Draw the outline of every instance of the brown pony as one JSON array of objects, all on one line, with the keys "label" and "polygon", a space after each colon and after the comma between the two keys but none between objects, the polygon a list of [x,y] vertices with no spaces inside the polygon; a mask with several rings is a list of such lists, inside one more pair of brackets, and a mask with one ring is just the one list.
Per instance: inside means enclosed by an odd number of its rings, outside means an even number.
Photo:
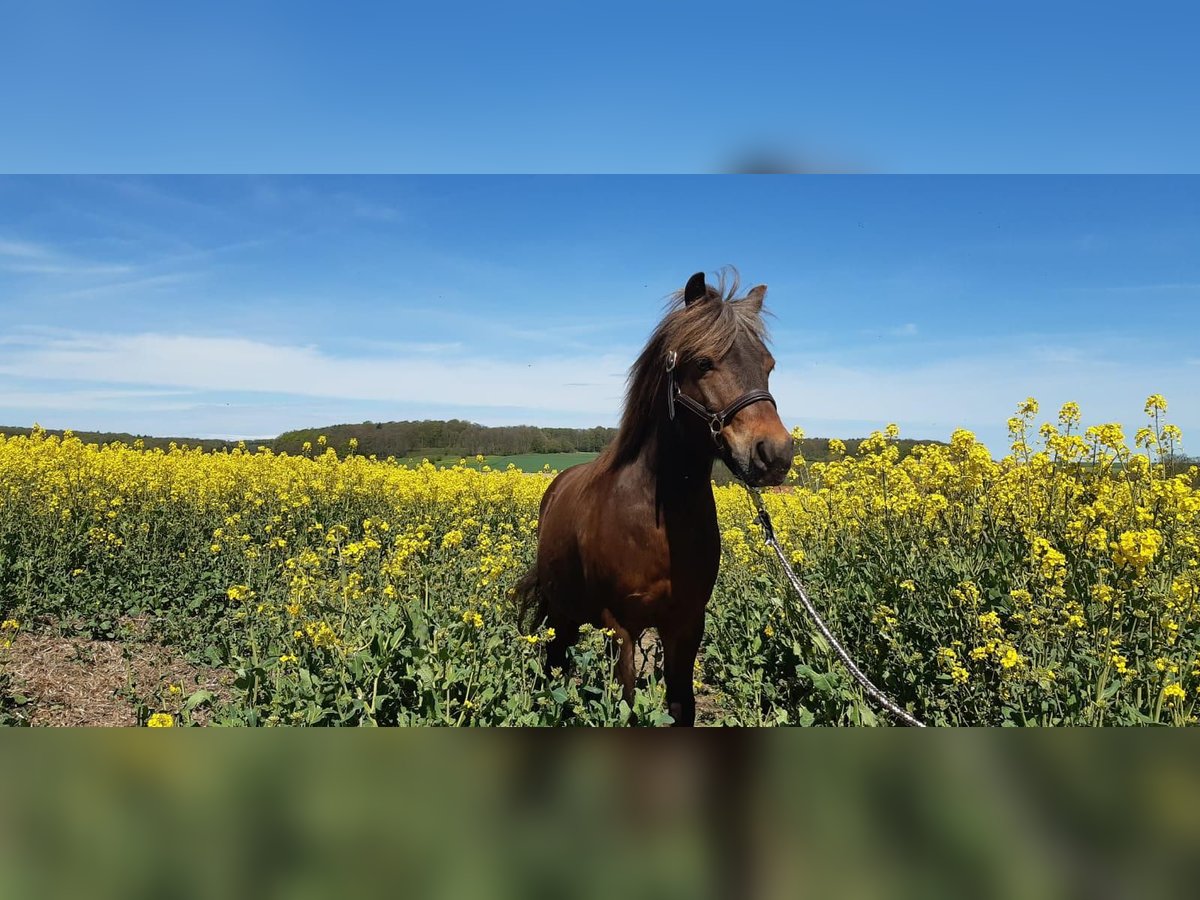
[{"label": "brown pony", "polygon": [[713,462],[719,456],[736,476],[751,485],[780,484],[791,466],[793,443],[766,388],[775,361],[768,350],[761,313],[766,287],[760,285],[738,300],[736,272],[727,287],[724,273],[715,289],[699,271],[672,298],[669,309],[630,371],[625,407],[616,439],[596,460],[562,471],[541,500],[537,562],[516,587],[523,622],[532,608],[534,626],[546,619],[556,635],[547,648],[547,667],[566,667],[566,654],[583,623],[614,629],[621,643],[616,668],[626,702],[632,705],[635,679],[633,649],[645,628],[656,627],[662,642],[668,709],[676,725],[694,725],[693,668],[702,637],[705,611],[719,569],[720,541],[711,478]]}]

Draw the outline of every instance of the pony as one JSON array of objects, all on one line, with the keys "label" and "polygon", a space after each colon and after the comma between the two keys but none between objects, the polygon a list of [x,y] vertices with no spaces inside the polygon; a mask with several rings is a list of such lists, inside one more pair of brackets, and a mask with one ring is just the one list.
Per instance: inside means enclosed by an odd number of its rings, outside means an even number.
[{"label": "pony", "polygon": [[546,648],[547,668],[566,670],[567,652],[584,623],[613,630],[620,643],[615,669],[626,703],[633,705],[635,681],[634,648],[645,629],[655,627],[661,640],[668,711],[676,725],[691,726],[695,720],[693,669],[703,635],[705,613],[720,566],[720,539],[712,483],[712,465],[720,457],[735,476],[751,486],[780,485],[793,463],[793,441],[767,388],[774,365],[762,316],[766,285],[758,285],[738,299],[738,277],[723,271],[715,288],[698,271],[670,298],[665,314],[629,372],[623,412],[616,437],[595,460],[563,470],[548,486],[540,505],[536,563],[514,588],[521,623],[547,623],[555,631]]}]

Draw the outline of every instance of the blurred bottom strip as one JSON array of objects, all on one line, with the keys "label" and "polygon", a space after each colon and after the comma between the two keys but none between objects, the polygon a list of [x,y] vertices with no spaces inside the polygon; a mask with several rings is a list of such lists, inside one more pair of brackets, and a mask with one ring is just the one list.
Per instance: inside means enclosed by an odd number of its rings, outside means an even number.
[{"label": "blurred bottom strip", "polygon": [[307,732],[10,732],[0,818],[0,867],[4,896],[64,896],[321,897],[350,893],[438,897],[766,897],[829,896],[1153,897],[1183,890],[1200,833],[1200,780],[1182,737],[1135,732],[938,731],[934,737],[892,730],[850,731],[807,729],[798,732],[602,733],[390,731],[321,733]]}]

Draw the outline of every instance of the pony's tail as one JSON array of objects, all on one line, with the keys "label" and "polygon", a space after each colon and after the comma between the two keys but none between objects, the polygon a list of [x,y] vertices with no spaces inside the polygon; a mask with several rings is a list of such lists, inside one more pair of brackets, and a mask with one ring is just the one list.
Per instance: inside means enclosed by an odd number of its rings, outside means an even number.
[{"label": "pony's tail", "polygon": [[518,619],[518,628],[525,633],[531,633],[537,629],[548,615],[548,603],[539,586],[536,564],[522,576],[512,590],[512,596],[517,601]]}]

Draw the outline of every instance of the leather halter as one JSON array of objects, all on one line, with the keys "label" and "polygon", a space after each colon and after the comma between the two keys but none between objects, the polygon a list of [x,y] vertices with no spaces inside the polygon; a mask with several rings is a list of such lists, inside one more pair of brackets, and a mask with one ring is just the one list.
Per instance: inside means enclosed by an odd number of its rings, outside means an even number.
[{"label": "leather halter", "polygon": [[677,353],[673,350],[667,353],[666,371],[668,375],[668,383],[667,398],[669,419],[673,421],[675,417],[675,403],[680,404],[708,422],[711,434],[717,446],[721,446],[720,433],[728,422],[742,409],[757,402],[766,401],[777,407],[776,401],[768,391],[759,389],[744,393],[719,411],[715,412],[689,396],[683,393],[674,377],[677,361]]}]

